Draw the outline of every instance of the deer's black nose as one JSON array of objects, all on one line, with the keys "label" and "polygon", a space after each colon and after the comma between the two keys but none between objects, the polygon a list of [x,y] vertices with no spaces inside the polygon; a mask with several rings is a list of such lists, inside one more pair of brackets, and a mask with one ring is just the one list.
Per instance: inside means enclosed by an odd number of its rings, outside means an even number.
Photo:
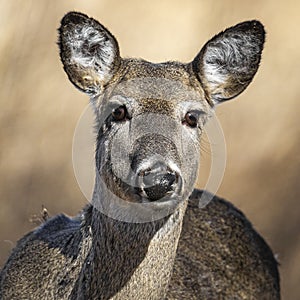
[{"label": "deer's black nose", "polygon": [[168,195],[172,195],[175,191],[177,187],[179,176],[176,172],[167,167],[164,163],[156,163],[155,165],[139,172],[140,183],[140,187],[144,192],[147,197],[150,201],[156,201],[161,199]]}]

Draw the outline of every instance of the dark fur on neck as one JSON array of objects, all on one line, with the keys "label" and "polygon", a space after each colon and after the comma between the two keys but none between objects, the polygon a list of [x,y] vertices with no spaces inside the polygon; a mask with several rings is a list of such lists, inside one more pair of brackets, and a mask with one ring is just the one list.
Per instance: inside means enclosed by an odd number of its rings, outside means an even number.
[{"label": "dark fur on neck", "polygon": [[85,299],[108,299],[120,291],[128,281],[138,266],[146,256],[149,244],[155,234],[165,223],[169,217],[154,222],[144,223],[128,223],[115,220],[104,215],[95,208],[89,206],[84,210],[85,220],[83,226],[85,231],[89,231],[93,238],[91,251],[86,259],[84,266],[72,292],[71,299],[77,299],[79,290],[81,296]]}]

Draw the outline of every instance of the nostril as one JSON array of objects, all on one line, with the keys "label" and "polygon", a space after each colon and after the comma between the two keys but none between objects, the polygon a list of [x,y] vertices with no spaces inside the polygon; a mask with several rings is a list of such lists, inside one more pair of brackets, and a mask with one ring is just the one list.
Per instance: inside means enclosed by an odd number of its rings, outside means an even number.
[{"label": "nostril", "polygon": [[171,173],[168,173],[166,174],[162,177],[161,184],[165,186],[168,190],[172,189],[173,184],[175,183],[176,177],[175,175]]},{"label": "nostril", "polygon": [[144,177],[149,175],[151,171],[151,170],[152,169],[148,168],[144,170],[142,170],[138,173],[138,177]]}]

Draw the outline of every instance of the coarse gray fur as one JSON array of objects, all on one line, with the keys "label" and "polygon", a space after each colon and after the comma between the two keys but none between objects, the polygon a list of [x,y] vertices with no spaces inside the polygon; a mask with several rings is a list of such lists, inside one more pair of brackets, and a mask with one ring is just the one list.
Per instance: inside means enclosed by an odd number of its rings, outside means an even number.
[{"label": "coarse gray fur", "polygon": [[[220,33],[208,41],[191,63],[170,62],[155,64],[139,59],[124,59],[120,57],[118,44],[114,36],[97,21],[81,13],[71,12],[62,19],[59,31],[59,43],[61,59],[70,81],[78,88],[90,96],[97,122],[96,165],[97,174],[92,203],[86,206],[79,215],[73,218],[61,214],[49,219],[18,242],[0,273],[0,299],[137,299],[280,299],[279,275],[276,261],[270,248],[243,214],[230,203],[215,196],[207,206],[200,209],[198,205],[202,192],[194,189],[198,167],[201,132],[215,105],[238,95],[249,85],[259,66],[265,33],[262,24],[257,21],[243,22]],[[126,210],[127,205],[111,204],[103,188],[103,183],[113,194],[131,204],[150,203],[151,210]],[[116,161],[113,142],[118,137],[126,152],[129,148],[130,169],[122,155]],[[150,217],[161,210],[167,211],[161,218],[154,218],[145,222],[129,222],[121,218]],[[130,178],[137,179],[137,187],[117,176],[113,168],[115,164]],[[105,113],[113,111],[119,106],[121,114],[126,112],[125,118]],[[134,128],[134,123],[140,115],[145,116],[140,124]],[[150,173],[155,188],[146,185]],[[170,195],[169,199],[161,202],[156,200]],[[166,119],[170,120],[172,126],[166,128]],[[197,97],[186,98],[187,92]],[[133,139],[129,144],[129,130]],[[158,122],[153,115],[158,116]]]}]

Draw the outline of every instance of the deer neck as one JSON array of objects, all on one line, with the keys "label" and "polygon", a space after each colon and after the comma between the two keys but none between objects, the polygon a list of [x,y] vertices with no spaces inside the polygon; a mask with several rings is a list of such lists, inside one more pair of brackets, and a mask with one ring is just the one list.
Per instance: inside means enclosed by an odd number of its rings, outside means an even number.
[{"label": "deer neck", "polygon": [[182,202],[174,212],[169,216],[156,221],[145,223],[128,223],[112,219],[103,214],[98,210],[91,206],[85,211],[85,228],[89,228],[90,233],[92,236],[92,246],[91,251],[87,259],[84,272],[85,276],[90,277],[89,286],[86,287],[84,296],[90,299],[161,299],[165,296],[173,267],[177,246],[181,231],[183,217],[186,207],[186,202]]}]

